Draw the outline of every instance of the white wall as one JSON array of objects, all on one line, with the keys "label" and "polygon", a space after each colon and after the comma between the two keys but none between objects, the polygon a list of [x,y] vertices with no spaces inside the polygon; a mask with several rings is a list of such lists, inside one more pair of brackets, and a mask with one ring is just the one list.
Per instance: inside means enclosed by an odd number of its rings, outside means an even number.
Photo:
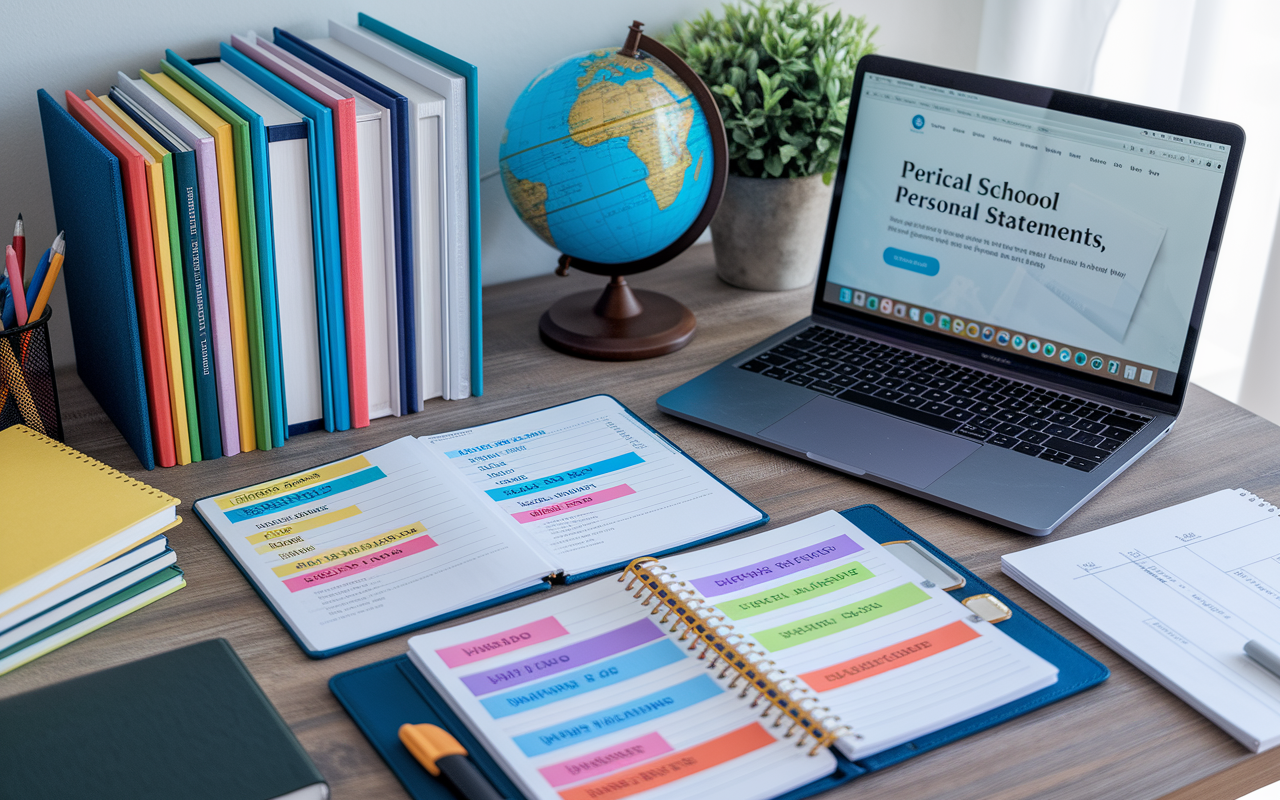
[{"label": "white wall", "polygon": [[[356,6],[330,0],[293,3],[276,0],[222,0],[216,3],[175,3],[170,0],[31,0],[4,4],[5,43],[0,53],[0,239],[6,242],[10,223],[22,211],[27,227],[30,266],[56,234],[35,92],[43,87],[61,102],[64,90],[105,92],[118,69],[134,75],[139,68],[155,69],[167,46],[187,58],[216,55],[218,41],[251,28],[266,36],[275,25],[307,38],[323,35],[328,18],[353,24],[362,10],[479,66],[482,195],[484,279],[486,285],[551,272],[557,254],[524,228],[509,207],[496,174],[498,142],[508,110],[527,82],[544,67],[572,53],[620,44],[631,21],[639,16],[651,35],[665,33],[676,22],[720,5],[706,0],[648,0],[642,3],[595,3],[566,0],[462,0],[420,3],[407,0],[367,0]],[[864,16],[881,28],[876,40],[882,53],[970,71],[976,64],[982,0],[835,0],[833,7]],[[74,357],[61,280],[52,300],[57,314],[52,334],[57,364],[72,363]],[[72,241],[68,246],[69,262],[76,247],[91,244]]]}]

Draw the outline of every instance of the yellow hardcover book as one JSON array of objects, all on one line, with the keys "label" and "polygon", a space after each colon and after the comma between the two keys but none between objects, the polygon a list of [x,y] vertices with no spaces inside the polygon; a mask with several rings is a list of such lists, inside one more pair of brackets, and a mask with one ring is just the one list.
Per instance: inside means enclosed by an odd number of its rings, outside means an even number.
[{"label": "yellow hardcover book", "polygon": [[254,449],[256,437],[243,270],[239,224],[239,211],[236,189],[234,156],[231,125],[166,75],[141,71],[142,78],[178,107],[214,138],[222,219],[227,290],[230,315],[235,384],[242,450]]},{"label": "yellow hardcover book", "polygon": [[6,504],[3,514],[4,530],[13,534],[5,537],[5,557],[0,559],[0,614],[7,613],[181,522],[175,511],[180,500],[152,488],[20,424],[0,431],[0,485],[13,501]]},{"label": "yellow hardcover book", "polygon": [[[184,465],[192,462],[179,329],[175,302],[172,255],[167,212],[163,160],[155,155],[160,146],[107,99],[99,97],[89,91],[90,107],[143,155],[146,162],[146,174],[155,260],[163,328],[163,338],[174,433],[177,464]],[[150,149],[143,141],[150,142]]]}]

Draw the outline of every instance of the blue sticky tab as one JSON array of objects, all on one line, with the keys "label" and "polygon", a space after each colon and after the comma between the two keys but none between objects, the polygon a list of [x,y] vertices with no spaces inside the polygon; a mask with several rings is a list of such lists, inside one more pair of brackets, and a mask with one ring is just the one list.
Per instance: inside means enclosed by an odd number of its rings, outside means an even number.
[{"label": "blue sticky tab", "polygon": [[522,482],[509,486],[486,490],[486,494],[494,500],[503,500],[546,489],[574,483],[643,463],[643,459],[634,452],[622,455],[546,477]]},{"label": "blue sticky tab", "polygon": [[371,467],[355,473],[291,494],[271,499],[254,505],[225,512],[227,517],[233,523],[273,513],[295,506],[334,496],[338,494],[373,482],[387,476],[379,467]]}]

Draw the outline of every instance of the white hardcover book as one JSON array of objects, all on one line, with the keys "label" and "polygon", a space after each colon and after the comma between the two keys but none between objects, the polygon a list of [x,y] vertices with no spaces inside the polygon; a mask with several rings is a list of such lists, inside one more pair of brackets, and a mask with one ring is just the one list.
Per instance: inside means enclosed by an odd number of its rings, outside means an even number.
[{"label": "white hardcover book", "polygon": [[317,273],[323,273],[313,220],[308,129],[304,118],[231,66],[219,61],[194,65],[197,69],[262,117],[268,136],[272,221],[275,240],[278,307],[288,426],[307,426],[324,420],[330,428],[333,419],[325,420],[324,379],[330,367],[324,363],[320,346],[319,308],[326,300],[317,290]]},{"label": "white hardcover book", "polygon": [[441,167],[445,159],[445,100],[440,95],[340,41],[340,37],[350,35],[342,25],[330,21],[330,38],[310,40],[312,45],[407,98],[409,105],[410,168],[413,215],[415,316],[418,360],[419,404],[413,411],[420,411],[425,400],[443,395],[444,383],[443,367],[444,307],[441,285],[442,267],[448,257],[444,213],[447,204],[445,174]]},{"label": "white hardcover book", "polygon": [[469,194],[467,176],[467,149],[466,83],[465,78],[361,28],[331,24],[330,35],[339,41],[391,68],[411,80],[441,95],[445,100],[445,183],[447,194],[445,209],[447,252],[442,278],[442,289],[445,305],[443,350],[445,361],[444,398],[461,399],[470,396],[470,332],[471,328],[470,299]]},{"label": "white hardcover book", "polygon": [[355,99],[361,233],[361,254],[365,323],[368,405],[370,419],[400,414],[399,402],[401,369],[397,330],[399,319],[396,285],[395,238],[390,129],[390,111],[265,39],[251,36],[252,40],[311,80],[338,95]]}]

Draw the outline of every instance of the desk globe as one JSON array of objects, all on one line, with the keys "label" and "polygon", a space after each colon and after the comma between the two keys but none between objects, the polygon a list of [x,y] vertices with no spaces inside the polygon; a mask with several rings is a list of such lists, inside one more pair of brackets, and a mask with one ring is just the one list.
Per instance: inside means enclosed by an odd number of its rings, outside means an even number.
[{"label": "desk globe", "polygon": [[551,347],[576,356],[606,360],[635,360],[677,351],[691,340],[697,325],[692,313],[676,300],[655,292],[631,289],[623,276],[649,270],[669,261],[693,243],[705,229],[723,196],[728,160],[724,126],[711,93],[693,71],[671,51],[643,34],[641,22],[634,22],[622,48],[607,48],[570,56],[545,69],[520,93],[508,117],[500,149],[501,172],[507,196],[519,217],[541,239],[562,252],[557,273],[565,276],[570,267],[612,279],[601,295],[589,291],[571,295],[555,303],[540,319],[540,337]]}]

